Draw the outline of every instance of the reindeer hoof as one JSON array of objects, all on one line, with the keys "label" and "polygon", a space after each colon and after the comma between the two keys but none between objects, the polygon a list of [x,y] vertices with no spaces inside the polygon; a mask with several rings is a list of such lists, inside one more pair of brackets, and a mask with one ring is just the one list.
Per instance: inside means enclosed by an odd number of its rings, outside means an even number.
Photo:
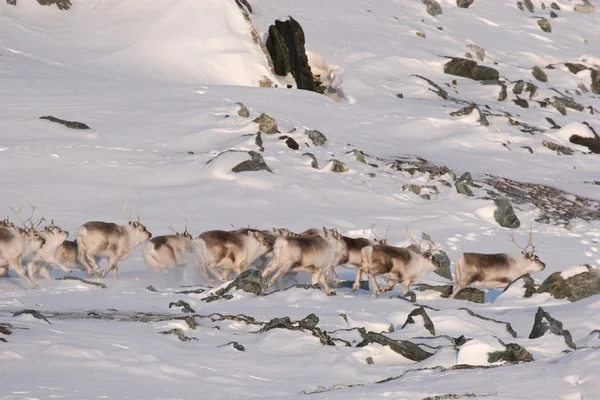
[{"label": "reindeer hoof", "polygon": [[379,290],[374,290],[373,293],[373,297],[376,298],[379,296],[380,292]]},{"label": "reindeer hoof", "polygon": [[330,296],[335,296],[337,295],[335,290],[331,289],[328,292],[327,290],[327,295]]},{"label": "reindeer hoof", "polygon": [[353,292],[357,291],[359,289],[360,285],[354,284],[353,283],[352,290]]},{"label": "reindeer hoof", "polygon": [[38,289],[40,286],[36,284],[32,284],[31,286],[30,284],[31,289]]}]

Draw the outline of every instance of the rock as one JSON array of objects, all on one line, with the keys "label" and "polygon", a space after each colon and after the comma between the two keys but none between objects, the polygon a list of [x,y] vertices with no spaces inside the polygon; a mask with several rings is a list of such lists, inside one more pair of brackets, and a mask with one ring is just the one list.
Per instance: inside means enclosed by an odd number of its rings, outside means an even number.
[{"label": "rock", "polygon": [[12,334],[12,330],[11,329],[13,328],[11,324],[5,323],[0,323],[0,334],[7,335],[7,336]]},{"label": "rock", "polygon": [[545,32],[550,33],[552,32],[552,29],[550,24],[546,18],[540,18],[537,22],[541,30]]},{"label": "rock", "polygon": [[494,218],[499,225],[506,228],[517,228],[521,225],[519,220],[515,213],[513,208],[509,200],[505,198],[494,199],[494,203],[497,209],[494,212]]},{"label": "rock", "polygon": [[373,365],[374,363],[374,361],[372,357],[367,357],[365,360],[366,364],[369,365]]},{"label": "rock", "polygon": [[455,182],[455,186],[456,190],[459,194],[462,194],[471,197],[475,195],[473,193],[467,184],[466,182],[459,180]]},{"label": "rock", "polygon": [[233,341],[219,346],[217,347],[225,347],[231,345],[232,345],[234,349],[240,351],[240,352],[244,352],[245,351],[245,347],[237,342]]},{"label": "rock", "polygon": [[275,21],[275,24],[270,26],[268,30],[268,36],[266,42],[267,49],[273,61],[274,71],[278,76],[285,76],[291,73],[295,80],[297,89],[309,90],[313,91],[315,88],[315,80],[306,54],[305,45],[305,35],[303,30],[299,23],[288,15],[286,18],[281,18]]},{"label": "rock", "polygon": [[363,347],[369,344],[374,343],[390,347],[391,350],[410,360],[418,362],[426,359],[433,355],[433,354],[423,350],[417,345],[409,341],[403,340],[394,340],[382,334],[369,331],[369,333],[362,327],[357,329],[363,339],[361,343],[358,344],[357,347]]},{"label": "rock", "polygon": [[457,6],[460,8],[468,8],[473,4],[474,0],[457,0]]},{"label": "rock", "polygon": [[268,134],[280,133],[275,119],[263,112],[260,116],[252,121],[259,124],[259,128],[260,132]]},{"label": "rock", "polygon": [[573,135],[568,139],[571,143],[587,147],[591,152],[596,154],[600,154],[600,139],[596,138],[582,137],[578,135]]},{"label": "rock", "polygon": [[293,150],[298,150],[300,146],[299,145],[293,138],[287,136],[283,136],[279,138],[281,139],[285,139],[287,141],[285,142],[288,147]]},{"label": "rock", "polygon": [[[37,0],[39,4],[43,6],[47,6],[56,5],[59,9],[60,10],[68,10],[71,8],[72,4],[71,5],[71,0]],[[17,2],[17,0],[7,0],[7,4],[16,6]]]},{"label": "rock", "polygon": [[549,15],[550,15],[551,19],[552,17],[553,19],[558,17],[558,15],[553,11],[551,11]]},{"label": "rock", "polygon": [[546,73],[539,67],[538,66],[534,66],[531,72],[534,77],[539,81],[543,82],[547,82],[548,80]]},{"label": "rock", "polygon": [[501,361],[505,361],[509,363],[514,363],[529,362],[534,361],[533,356],[524,348],[518,344],[514,343],[505,344],[501,341],[499,342],[507,348],[503,351],[499,351],[488,353],[488,362],[493,363]]},{"label": "rock", "polygon": [[173,329],[166,331],[160,331],[159,333],[164,335],[168,335],[173,334],[171,335],[176,335],[180,341],[185,342],[189,342],[191,341],[198,340],[197,338],[185,336],[184,332],[179,328],[173,328]]},{"label": "rock", "polygon": [[49,324],[51,324],[47,318],[42,314],[39,311],[30,309],[27,309],[13,313],[12,317],[17,317],[26,314],[28,314],[32,316],[37,319],[43,320]]},{"label": "rock", "polygon": [[312,159],[311,163],[311,167],[315,169],[319,169],[318,162],[316,158],[313,153],[308,152],[307,153],[303,153],[303,156],[308,156]]},{"label": "rock", "polygon": [[534,280],[530,277],[529,273],[521,276],[512,282],[504,289],[502,293],[506,292],[509,288],[520,285],[524,288],[524,293],[523,298],[527,298],[531,297],[535,292],[536,294],[536,289],[534,284]]},{"label": "rock", "polygon": [[600,70],[596,69],[591,70],[591,75],[592,83],[590,87],[591,91],[596,94],[600,94]]},{"label": "rock", "polygon": [[553,1],[550,5],[550,8],[554,10],[560,10],[560,8],[558,4],[554,2]]},{"label": "rock", "polygon": [[150,285],[146,287],[146,290],[153,292],[157,292],[157,289],[155,288],[151,285]]},{"label": "rock", "polygon": [[423,2],[426,6],[427,13],[434,17],[443,13],[442,9],[439,3],[435,0],[422,0]]},{"label": "rock", "polygon": [[74,276],[70,275],[66,275],[60,278],[57,278],[57,280],[76,280],[86,284],[99,287],[105,289],[107,288],[107,285],[103,283],[91,281]]},{"label": "rock", "polygon": [[365,163],[366,165],[366,154],[359,150],[355,149],[351,151],[355,157],[358,162]]},{"label": "rock", "polygon": [[333,340],[327,333],[316,326],[320,320],[315,314],[310,314],[302,320],[292,322],[289,317],[278,318],[274,318],[268,322],[261,328],[259,332],[263,333],[273,329],[280,329],[297,330],[301,331],[308,330],[312,332],[313,336],[317,337],[323,345],[335,346],[335,342]]},{"label": "rock", "polygon": [[528,103],[525,99],[522,99],[518,97],[517,98],[513,100],[514,104],[519,106],[523,108],[529,108],[529,104]]},{"label": "rock", "polygon": [[562,322],[551,317],[548,313],[544,311],[542,307],[539,307],[535,316],[535,320],[530,334],[528,339],[533,339],[541,337],[549,331],[556,335],[563,336],[568,347],[574,350],[577,349],[568,330],[564,330]]},{"label": "rock", "polygon": [[421,186],[413,184],[404,184],[402,188],[403,191],[409,191],[419,195],[421,194]]},{"label": "rock", "polygon": [[424,326],[431,334],[431,335],[435,336],[435,328],[433,323],[423,307],[419,307],[411,311],[401,329],[403,329],[409,324],[415,324],[414,316],[420,316],[423,318]]},{"label": "rock", "polygon": [[443,99],[445,100],[449,99],[448,92],[431,80],[422,76],[418,75],[412,75],[424,80],[432,86],[438,90],[434,90],[430,88],[428,89],[430,90]]},{"label": "rock", "polygon": [[237,112],[239,116],[243,117],[244,118],[248,118],[250,115],[249,111],[246,106],[242,103],[238,102],[239,108]]},{"label": "rock", "polygon": [[239,290],[256,295],[257,296],[261,294],[262,290],[262,276],[260,271],[253,269],[247,269],[240,274],[226,287],[222,289],[217,290],[215,293],[216,296],[221,296],[227,293],[232,290]]},{"label": "rock", "polygon": [[564,64],[566,68],[573,74],[577,74],[582,71],[588,69],[588,67],[582,64],[576,63],[571,63],[567,62],[565,63]]},{"label": "rock", "polygon": [[336,159],[333,159],[332,161],[331,172],[342,173],[350,171],[346,164]]},{"label": "rock", "polygon": [[452,280],[452,277],[450,268],[451,262],[447,254],[443,250],[439,250],[432,256],[438,261],[440,265],[438,269],[433,272],[438,275],[450,280]]},{"label": "rock", "polygon": [[600,271],[588,267],[588,272],[583,272],[569,277],[565,279],[561,276],[561,272],[556,272],[552,274],[541,284],[535,293],[548,293],[558,299],[567,299],[572,302],[580,300],[600,293]]},{"label": "rock", "polygon": [[265,150],[263,144],[262,136],[262,132],[258,131],[256,134],[255,143],[259,148],[259,151],[264,152]]},{"label": "rock", "polygon": [[483,126],[489,126],[489,122],[486,117],[481,111],[479,107],[474,103],[461,109],[457,111],[453,112],[450,113],[451,116],[460,116],[469,115],[475,110],[476,110],[479,116],[479,118],[477,122],[481,124]]},{"label": "rock", "polygon": [[54,116],[43,116],[38,118],[43,119],[45,119],[50,121],[62,124],[69,128],[74,129],[81,129],[79,130],[91,129],[89,126],[83,123],[75,121],[69,121],[53,117]]},{"label": "rock", "polygon": [[522,91],[529,92],[529,98],[532,98],[533,96],[537,91],[537,86],[529,82],[526,82],[522,80],[518,80],[512,90],[515,95],[520,95],[524,92]]},{"label": "rock", "polygon": [[551,141],[543,140],[542,145],[550,150],[555,151],[560,155],[573,155],[574,151],[570,148],[565,146],[560,145]]},{"label": "rock", "polygon": [[200,294],[205,292],[207,290],[203,288],[198,288],[196,289],[186,290],[174,292],[177,294]]},{"label": "rock", "polygon": [[524,6],[522,2],[519,1],[516,3],[519,10],[524,11]]},{"label": "rock", "polygon": [[244,161],[232,168],[232,171],[236,173],[250,171],[258,171],[265,170],[273,174],[273,172],[269,166],[265,162],[261,154],[253,151],[248,151],[248,153],[251,157],[251,160]]},{"label": "rock", "polygon": [[[342,280],[338,282],[334,282],[330,283],[330,287],[337,289],[340,288],[352,288],[354,284],[354,280]],[[360,289],[368,291],[370,290],[369,283],[367,280],[363,280],[359,281],[359,289]],[[316,288],[320,290],[320,286]]]},{"label": "rock", "polygon": [[423,38],[426,38],[426,34],[425,33],[421,31],[417,31],[416,34],[416,36]]},{"label": "rock", "polygon": [[397,95],[396,93],[396,97],[401,99],[404,98],[403,94],[402,93],[398,93]]},{"label": "rock", "polygon": [[461,58],[452,58],[449,62],[444,65],[444,73],[480,81],[483,80],[499,80],[499,75],[498,71],[490,67],[480,66],[474,61]]},{"label": "rock", "polygon": [[317,130],[308,130],[304,132],[309,138],[315,147],[316,146],[324,146],[327,141],[327,140],[326,136],[319,131]]},{"label": "rock", "polygon": [[185,313],[195,313],[195,310],[186,302],[182,300],[180,300],[176,302],[170,302],[168,307],[169,309],[173,307],[181,307],[181,311]]},{"label": "rock", "polygon": [[591,13],[595,12],[595,6],[592,4],[588,2],[584,3],[586,4],[579,4],[574,6],[574,11],[584,13]]},{"label": "rock", "polygon": [[484,61],[486,53],[484,49],[476,45],[470,44],[466,46],[470,49],[470,50],[474,52],[476,56],[480,61]]},{"label": "rock", "polygon": [[551,125],[550,129],[558,129],[562,128],[560,126],[556,124],[554,120],[548,117],[545,118]]},{"label": "rock", "polygon": [[534,6],[531,0],[524,0],[524,5],[527,9],[529,12],[533,13],[534,11]]}]

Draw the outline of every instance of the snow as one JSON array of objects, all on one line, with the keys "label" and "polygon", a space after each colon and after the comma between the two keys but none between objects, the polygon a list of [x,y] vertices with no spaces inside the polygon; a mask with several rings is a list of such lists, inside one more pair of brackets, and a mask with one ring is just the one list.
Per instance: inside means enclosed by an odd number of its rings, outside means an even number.
[{"label": "snow", "polygon": [[560,274],[560,276],[565,280],[576,275],[587,272],[589,271],[588,267],[584,266],[573,266],[563,270]]},{"label": "snow", "polygon": [[[233,1],[202,0],[115,2],[97,0],[74,0],[72,9],[64,12],[29,1],[0,6],[0,167],[3,171],[0,207],[17,206],[27,199],[37,206],[36,212],[71,232],[89,219],[127,223],[121,211],[124,201],[137,208],[141,194],[141,219],[154,235],[169,234],[168,224],[180,229],[186,220],[193,236],[207,230],[249,226],[286,227],[294,231],[327,226],[355,236],[383,237],[389,226],[389,244],[406,246],[405,225],[415,236],[427,232],[453,262],[461,252],[510,253],[518,250],[508,239],[512,231],[518,243],[526,243],[530,226],[546,269],[531,276],[538,284],[554,272],[575,273],[581,264],[600,266],[600,222],[572,219],[569,227],[536,222],[541,212],[531,204],[513,204],[522,226],[515,230],[502,229],[493,219],[494,204],[484,188],[472,188],[476,197],[467,198],[439,181],[454,182],[448,174],[432,182],[425,173],[394,170],[391,159],[417,156],[480,180],[488,174],[557,187],[574,195],[599,199],[597,176],[600,165],[597,155],[559,156],[541,146],[547,138],[566,145],[571,134],[591,137],[586,122],[599,131],[598,112],[568,110],[566,115],[536,102],[562,93],[585,105],[600,109],[597,96],[574,93],[580,83],[590,87],[589,73],[570,74],[561,62],[599,63],[593,56],[598,15],[571,12],[563,1],[550,33],[542,32],[529,12],[518,10],[513,0],[477,1],[470,9],[459,9],[454,0],[439,1],[445,13],[433,18],[420,1],[366,2],[354,0],[252,1],[252,22],[263,38],[272,22],[289,14],[303,26],[310,64],[335,91],[325,96],[306,91],[257,87],[265,76],[276,82],[288,82],[271,74],[265,56],[252,40],[251,27]],[[106,290],[75,281],[37,279],[41,289],[31,290],[12,272],[0,281],[0,322],[14,325],[0,349],[3,396],[10,398],[194,398],[336,399],[385,397],[412,400],[452,393],[474,393],[504,400],[533,395],[537,398],[591,399],[600,391],[598,338],[600,297],[596,295],[573,303],[538,293],[525,300],[518,286],[497,297],[488,292],[485,305],[441,298],[438,292],[417,292],[417,305],[398,298],[400,287],[375,299],[365,290],[336,289],[337,296],[298,287],[259,297],[236,291],[231,300],[202,301],[221,284],[209,283],[194,266],[154,275],[147,270],[138,249],[120,265],[120,278],[105,277]],[[506,79],[508,99],[499,102],[500,87],[443,74],[444,56],[464,57],[470,43],[486,49],[484,65],[497,68]],[[352,345],[323,346],[311,333],[278,329],[260,333],[261,326],[234,320],[211,320],[216,314],[253,316],[260,324],[285,315],[295,322],[314,312],[323,331]],[[254,118],[264,112],[276,118],[282,134],[262,135],[264,160],[274,171],[232,173],[230,169],[250,156],[229,150],[257,151]],[[356,347],[363,340],[357,328],[381,333],[396,340],[409,340],[435,355],[418,363],[377,344]],[[446,370],[460,363],[487,365],[487,353],[500,349],[499,341],[519,344],[532,353],[535,362],[486,368]],[[538,306],[562,322],[579,348],[570,352],[559,335],[528,339]],[[491,123],[481,127],[478,115],[451,117],[464,103],[441,100],[418,75],[426,77],[463,102],[477,102]],[[514,104],[513,82],[520,78],[539,87],[524,109]],[[423,317],[401,329],[409,313],[422,304],[435,327],[435,336],[423,327]],[[190,316],[168,305],[183,299],[197,312],[195,330],[178,317]],[[87,123],[91,130],[75,130],[38,118],[47,115]],[[431,201],[401,189],[405,184],[430,185]],[[552,64],[546,85],[530,76],[531,67]],[[313,146],[304,130],[317,129],[329,139],[324,147]],[[536,134],[521,132],[505,115],[545,130]],[[27,315],[11,316],[24,308],[44,312],[51,324]],[[350,171],[340,174],[327,170],[334,158],[346,163]],[[176,328],[195,341],[182,342],[175,336],[158,333]],[[512,325],[516,338],[501,323],[478,319],[462,309]],[[285,135],[297,141],[301,149],[291,151],[279,137]],[[301,272],[293,282],[279,283],[277,289],[311,280]],[[239,101],[252,113],[248,120],[237,115]],[[341,279],[354,280],[354,270],[338,268]],[[353,149],[365,152],[368,165],[355,160]],[[422,283],[437,284],[445,280],[430,273]],[[306,151],[314,154],[321,169],[313,169]],[[136,312],[156,317],[146,322],[135,320]],[[199,294],[176,293],[197,287],[207,290]],[[226,344],[234,341],[246,347],[243,353]],[[535,0],[536,16],[549,14]],[[460,347],[453,344],[460,335],[470,340]],[[563,128],[552,131],[546,118]],[[426,40],[413,35],[416,30],[426,32]]]}]

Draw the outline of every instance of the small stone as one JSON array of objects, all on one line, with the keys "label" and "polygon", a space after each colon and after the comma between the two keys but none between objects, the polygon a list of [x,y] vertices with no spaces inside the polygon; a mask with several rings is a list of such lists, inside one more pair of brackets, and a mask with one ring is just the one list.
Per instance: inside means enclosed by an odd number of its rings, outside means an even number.
[{"label": "small stone", "polygon": [[349,169],[346,164],[336,159],[333,159],[332,162],[331,171],[333,172],[340,173],[344,173],[349,171]]},{"label": "small stone", "polygon": [[232,168],[232,171],[236,173],[251,171],[258,171],[265,170],[271,173],[274,173],[271,169],[266,163],[263,158],[261,154],[253,151],[247,151],[251,158],[251,160],[244,161]]},{"label": "small stone", "polygon": [[403,94],[402,93],[398,93],[397,95],[396,93],[396,97],[401,99],[404,98]]},{"label": "small stone", "polygon": [[452,75],[459,76],[479,81],[486,80],[498,80],[500,76],[498,71],[493,68],[478,65],[475,61],[462,58],[452,58],[449,62],[444,65],[444,73]]},{"label": "small stone", "polygon": [[429,14],[434,17],[443,13],[442,9],[440,5],[437,1],[433,0],[423,0],[423,2],[426,6],[426,9]]},{"label": "small stone", "polygon": [[494,212],[494,218],[499,225],[506,228],[517,228],[521,225],[519,220],[515,213],[513,208],[509,200],[505,198],[500,198],[493,201],[497,209]]},{"label": "small stone", "polygon": [[474,0],[457,0],[457,6],[460,8],[468,8],[473,4]]},{"label": "small stone", "polygon": [[537,22],[541,30],[545,32],[550,33],[552,32],[552,29],[550,24],[546,18],[542,18],[537,21]]},{"label": "small stone", "polygon": [[523,108],[529,108],[529,104],[528,103],[525,99],[520,99],[522,98],[517,97],[517,99],[513,99],[514,104],[519,106]]},{"label": "small stone", "polygon": [[372,357],[367,357],[365,360],[366,364],[369,365],[373,365],[374,363],[374,361]]},{"label": "small stone", "polygon": [[185,313],[195,313],[195,311],[190,305],[190,304],[182,300],[180,300],[176,302],[170,302],[168,307],[169,309],[173,307],[181,307],[181,311]]},{"label": "small stone", "polygon": [[519,1],[516,3],[519,10],[524,11],[524,6],[522,2]]},{"label": "small stone", "polygon": [[299,145],[293,138],[289,137],[287,137],[285,142],[288,147],[293,150],[298,150],[300,146]]},{"label": "small stone", "polygon": [[245,347],[237,342],[233,341],[219,346],[217,347],[225,347],[231,345],[234,349],[238,351],[243,352],[245,351]]},{"label": "small stone", "polygon": [[313,153],[308,152],[307,153],[303,153],[303,156],[308,156],[312,159],[311,163],[311,167],[315,169],[319,169],[318,161],[317,160]]},{"label": "small stone", "polygon": [[504,289],[502,293],[506,292],[511,286],[516,285],[521,285],[525,290],[523,297],[528,298],[535,294],[536,290],[533,279],[531,278],[529,274],[526,274],[521,276],[512,282]]},{"label": "small stone", "polygon": [[357,149],[355,149],[351,151],[355,157],[357,161],[362,163],[366,163],[366,154],[361,151]]},{"label": "small stone", "polygon": [[466,53],[465,54],[465,58],[471,60],[473,59],[473,56],[468,52]]},{"label": "small stone", "polygon": [[591,13],[595,12],[595,6],[593,5],[588,2],[585,4],[579,4],[574,6],[574,11],[584,13]]},{"label": "small stone", "polygon": [[558,4],[554,2],[553,1],[550,5],[550,8],[554,10],[561,10]]},{"label": "small stone", "polygon": [[161,331],[158,333],[165,335],[176,335],[180,341],[184,342],[188,342],[196,340],[198,340],[197,338],[189,337],[185,336],[184,332],[179,328],[175,328],[167,331]]},{"label": "small stone", "polygon": [[149,286],[148,287],[147,285],[146,290],[153,292],[157,292],[157,288],[156,290],[152,285]]},{"label": "small stone", "polygon": [[473,193],[467,184],[466,182],[460,181],[456,181],[455,186],[456,189],[459,194],[462,194],[471,197],[475,195]]},{"label": "small stone", "polygon": [[429,331],[432,336],[435,336],[435,328],[433,323],[423,307],[419,307],[411,311],[401,329],[403,329],[409,324],[415,324],[415,321],[413,317],[418,316],[422,317],[424,327]]},{"label": "small stone", "polygon": [[246,106],[242,103],[236,103],[239,105],[238,114],[240,116],[244,118],[248,118],[250,115],[249,111]]},{"label": "small stone", "polygon": [[578,63],[571,63],[567,62],[565,63],[564,64],[566,68],[573,74],[577,74],[580,72],[588,69],[588,67],[582,64]]},{"label": "small stone", "polygon": [[426,38],[426,34],[424,32],[418,31],[416,32],[416,36],[423,38]]},{"label": "small stone", "polygon": [[531,0],[524,0],[524,4],[528,11],[532,13],[534,12],[534,6]]},{"label": "small stone", "polygon": [[558,17],[558,15],[553,11],[550,12],[550,17],[553,18],[553,19]]},{"label": "small stone", "polygon": [[312,142],[314,146],[324,146],[327,140],[326,136],[320,132],[316,130],[308,130],[304,132],[309,138]]},{"label": "small stone", "polygon": [[[505,345],[506,349],[503,351],[496,351],[488,354],[488,362],[493,363],[501,361],[505,361],[510,363],[514,363],[529,362],[534,361],[533,356],[524,348],[518,344],[514,343],[510,343]],[[502,341],[499,342],[503,345],[505,344]]]},{"label": "small stone", "polygon": [[546,73],[539,67],[537,66],[535,66],[532,70],[531,72],[534,77],[539,81],[543,82],[547,82],[548,80]]},{"label": "small stone", "polygon": [[275,119],[263,112],[260,116],[252,121],[259,124],[259,129],[262,133],[269,134],[279,133],[280,132],[276,123]]}]

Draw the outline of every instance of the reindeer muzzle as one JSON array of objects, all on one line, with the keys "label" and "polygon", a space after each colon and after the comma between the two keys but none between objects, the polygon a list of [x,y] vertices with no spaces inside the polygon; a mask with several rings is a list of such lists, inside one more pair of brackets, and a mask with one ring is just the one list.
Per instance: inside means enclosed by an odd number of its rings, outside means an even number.
[{"label": "reindeer muzzle", "polygon": [[64,231],[68,239],[69,235],[69,232],[68,231]]},{"label": "reindeer muzzle", "polygon": [[149,240],[151,237],[152,239],[152,233],[148,231]]},{"label": "reindeer muzzle", "polygon": [[41,243],[42,241],[41,247],[42,247],[46,244],[46,240],[43,238],[41,238]]}]

